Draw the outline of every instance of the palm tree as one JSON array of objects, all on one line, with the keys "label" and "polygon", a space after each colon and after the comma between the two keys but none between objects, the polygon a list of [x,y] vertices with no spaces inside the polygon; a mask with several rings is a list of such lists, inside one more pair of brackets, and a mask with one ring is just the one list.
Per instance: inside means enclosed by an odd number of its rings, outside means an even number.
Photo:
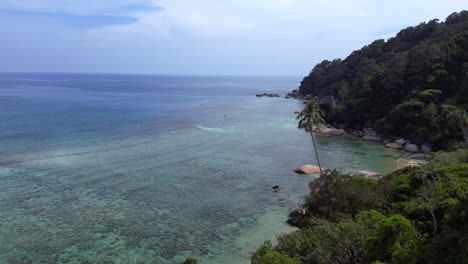
[{"label": "palm tree", "polygon": [[312,129],[312,125],[316,125],[324,122],[324,119],[322,117],[322,111],[315,101],[311,100],[312,101],[308,101],[306,105],[302,111],[298,114],[297,119],[299,122],[299,127],[306,127],[310,133],[312,140],[316,157],[320,172],[321,175],[322,173],[322,169],[319,158],[316,145],[315,140]]}]

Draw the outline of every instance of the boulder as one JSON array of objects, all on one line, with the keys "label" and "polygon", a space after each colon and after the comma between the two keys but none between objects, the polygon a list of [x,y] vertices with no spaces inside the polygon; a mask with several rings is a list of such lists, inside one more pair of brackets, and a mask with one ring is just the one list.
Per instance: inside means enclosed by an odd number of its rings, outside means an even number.
[{"label": "boulder", "polygon": [[432,150],[431,146],[429,146],[425,144],[421,146],[420,151],[422,153],[429,154],[433,151]]},{"label": "boulder", "polygon": [[376,142],[380,142],[384,140],[379,136],[363,136],[363,140]]},{"label": "boulder", "polygon": [[359,130],[355,130],[351,132],[352,135],[358,137],[362,137],[364,136],[364,132]]},{"label": "boulder", "polygon": [[383,144],[389,144],[390,142],[390,141],[386,139],[386,140],[383,141]]},{"label": "boulder", "polygon": [[414,144],[406,144],[404,148],[405,151],[411,153],[419,153],[419,149],[418,145]]},{"label": "boulder", "polygon": [[276,185],[272,187],[272,190],[275,192],[279,192],[281,189],[282,188],[278,185]]},{"label": "boulder", "polygon": [[328,125],[327,126],[321,125],[321,126],[319,125],[317,129],[318,132],[322,134],[333,135],[342,135],[346,132],[342,129],[338,129],[332,126]]},{"label": "boulder", "polygon": [[295,170],[296,173],[301,174],[311,174],[320,173],[320,168],[318,166],[312,165],[305,165],[296,169]]},{"label": "boulder", "polygon": [[372,128],[364,128],[364,136],[370,136],[374,137],[378,136],[377,132]]},{"label": "boulder", "polygon": [[397,143],[390,143],[386,144],[386,147],[392,149],[402,149],[403,147],[403,146]]},{"label": "boulder", "polygon": [[333,135],[339,136],[345,134],[345,131],[342,129],[330,128],[325,129],[322,133],[324,134]]},{"label": "boulder", "polygon": [[293,226],[300,227],[305,219],[305,218],[307,214],[308,213],[306,209],[302,207],[298,207],[289,214],[288,218],[287,223]]},{"label": "boulder", "polygon": [[396,143],[402,146],[403,146],[409,141],[403,138],[401,138],[394,141],[394,143]]}]

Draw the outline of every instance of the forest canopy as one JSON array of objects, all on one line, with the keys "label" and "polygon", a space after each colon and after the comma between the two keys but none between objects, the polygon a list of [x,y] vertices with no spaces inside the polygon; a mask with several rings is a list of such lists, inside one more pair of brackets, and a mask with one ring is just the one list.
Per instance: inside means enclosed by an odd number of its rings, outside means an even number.
[{"label": "forest canopy", "polygon": [[462,128],[467,124],[468,93],[468,10],[450,15],[443,23],[436,19],[402,30],[394,37],[387,40],[377,40],[359,50],[355,51],[345,59],[325,60],[315,66],[308,76],[302,80],[299,91],[303,96],[308,95],[320,98],[331,95],[337,100],[336,107],[327,113],[326,118],[328,123],[355,129],[366,127],[374,127],[385,137],[397,136],[409,138],[441,148],[463,139]]}]

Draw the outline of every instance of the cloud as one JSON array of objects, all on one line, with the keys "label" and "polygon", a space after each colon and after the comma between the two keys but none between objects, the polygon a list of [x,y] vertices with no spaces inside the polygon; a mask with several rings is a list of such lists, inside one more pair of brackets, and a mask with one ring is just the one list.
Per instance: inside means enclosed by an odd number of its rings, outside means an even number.
[{"label": "cloud", "polygon": [[[0,45],[0,56],[8,59],[11,63],[0,65],[0,70],[28,70],[101,72],[166,73],[191,74],[215,74],[304,75],[320,60],[343,57],[376,39],[392,37],[402,28],[435,18],[443,19],[453,12],[466,8],[466,0],[396,0],[392,1],[370,0],[222,0],[152,0],[148,1],[140,0],[30,0],[26,1],[10,0],[0,0],[0,9],[27,12],[30,16],[12,17],[0,16],[0,34],[8,37]],[[43,19],[36,14],[61,14],[52,19]],[[88,18],[92,21],[88,25],[79,27],[81,22],[83,26]],[[73,26],[63,27],[64,20]],[[19,59],[12,54],[20,54]]]},{"label": "cloud", "polygon": [[138,19],[134,17],[124,16],[86,15],[82,15],[63,13],[54,13],[34,11],[27,11],[5,10],[0,10],[0,16],[24,19],[24,18],[29,19],[35,20],[35,22],[47,22],[58,25],[79,29],[83,29],[92,28],[115,25],[126,24],[131,24],[137,21]]}]

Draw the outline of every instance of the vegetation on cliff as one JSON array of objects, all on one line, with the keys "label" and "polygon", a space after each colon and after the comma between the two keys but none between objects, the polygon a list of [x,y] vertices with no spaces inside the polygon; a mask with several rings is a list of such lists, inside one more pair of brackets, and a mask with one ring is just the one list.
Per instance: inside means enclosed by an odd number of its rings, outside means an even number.
[{"label": "vegetation on cliff", "polygon": [[[279,237],[278,243],[274,248],[268,241],[253,255],[252,262],[257,264],[276,263],[440,263],[465,263],[468,258],[468,150],[459,150],[455,152],[438,154],[431,163],[422,167],[411,167],[391,173],[379,181],[344,174],[337,171],[328,171],[310,183],[310,192],[300,210],[291,213],[289,222],[299,227],[298,231]],[[284,262],[271,262],[270,259],[280,259]]]},{"label": "vegetation on cliff", "polygon": [[327,110],[326,118],[328,123],[355,129],[366,127],[374,127],[385,137],[398,136],[412,139],[419,144],[426,142],[437,149],[446,148],[463,139],[463,127],[467,124],[466,110],[468,110],[468,10],[450,15],[443,23],[435,20],[402,30],[394,37],[387,40],[377,40],[359,50],[355,51],[345,59],[326,60],[316,65],[310,73],[301,83],[299,90],[302,95],[308,95],[320,98],[332,96],[337,100],[336,107]]}]

